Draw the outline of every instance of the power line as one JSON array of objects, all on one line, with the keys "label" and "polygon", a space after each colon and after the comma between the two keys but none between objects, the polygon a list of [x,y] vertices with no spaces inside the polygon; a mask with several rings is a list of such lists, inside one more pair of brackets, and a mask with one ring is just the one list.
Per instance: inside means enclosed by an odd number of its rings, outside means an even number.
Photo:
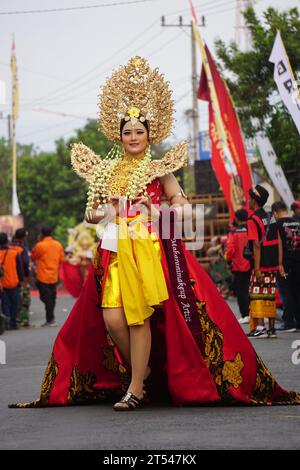
[{"label": "power line", "polygon": [[[214,9],[222,6],[226,4],[227,5],[233,1],[235,2],[236,0],[229,1],[227,0],[224,4],[224,0],[220,0],[218,1],[214,1],[212,6],[212,2],[210,1],[206,3],[202,3],[198,5],[194,5],[196,11],[201,11],[203,15],[204,13],[206,16],[206,12],[212,9]],[[184,8],[186,9],[178,10],[174,12],[167,13],[167,15],[172,15],[184,13],[188,13],[190,12],[190,8]]]},{"label": "power line", "polygon": [[175,99],[176,104],[177,106],[179,102],[180,102],[186,97],[191,94],[192,90],[191,88],[187,91],[177,99]]},{"label": "power line", "polygon": [[[48,101],[53,98],[55,99],[58,97],[55,95],[61,95],[61,92],[67,88],[69,93],[70,88],[78,88],[95,79],[97,77],[84,82],[80,85],[79,84],[82,80],[84,78],[91,74],[97,71],[97,74],[99,74],[99,68],[103,66],[111,61],[112,57],[115,58],[115,56],[125,50],[133,44],[136,40],[140,38],[142,32],[140,32],[125,45],[115,53],[111,54],[109,58],[99,63],[95,66],[69,83],[60,87],[44,96],[34,99],[29,102],[23,104],[23,106],[30,106],[34,105],[39,102]],[[151,23],[148,28],[142,30],[143,35],[149,31],[157,22],[157,18],[155,21]]]},{"label": "power line", "polygon": [[[66,80],[53,76],[39,72],[34,71],[29,69],[28,68],[18,64],[18,69],[22,70],[28,73],[30,73],[36,75],[42,76],[49,79],[58,81],[66,83],[72,83],[72,81],[67,82]],[[3,65],[10,68],[11,67],[9,63],[2,61],[0,61],[0,65]]]},{"label": "power line", "polygon": [[[99,86],[99,73],[105,73],[109,72],[121,62],[119,61],[123,62],[123,59],[121,59],[113,65],[107,68],[97,72],[96,76],[85,81],[78,85],[74,84],[74,85],[70,87],[66,86],[67,90],[63,93],[61,92],[47,99],[42,101],[42,103],[46,103],[48,105],[52,103],[57,103],[56,99],[60,99],[61,95],[63,95],[62,98],[71,93],[71,96],[67,97],[67,99],[63,101],[60,100],[60,102],[67,102],[71,100],[75,97],[84,95],[96,87],[91,88],[87,88],[86,91],[81,91],[78,93],[76,92],[79,88],[86,87],[86,85],[96,80],[98,84],[97,87]],[[159,36],[156,32],[151,38],[146,40],[143,44],[139,46],[137,50],[141,49],[155,38]],[[127,53],[125,58],[124,56],[124,60],[128,59]],[[129,45],[132,45],[133,40]],[[108,59],[107,63],[109,61],[112,59]],[[163,47],[165,46],[160,46]]]},{"label": "power line", "polygon": [[[22,139],[32,135],[38,134],[49,130],[54,128],[61,127],[62,125],[61,121],[59,124],[52,125],[35,131],[28,133],[24,135],[22,135],[17,139]],[[75,121],[79,119],[82,119],[82,117],[78,117],[74,118],[65,122],[64,125]]]},{"label": "power line", "polygon": [[[99,81],[99,71],[96,77],[89,79],[72,89],[66,86],[67,90],[62,94],[62,92],[56,95],[45,100],[38,100],[39,104],[40,102],[44,105],[50,106],[56,104],[68,103],[77,97],[86,95],[86,94],[95,89],[95,86],[76,92],[78,89],[83,87],[87,84],[95,80]],[[180,33],[162,44],[153,51],[148,54],[147,53],[147,57],[151,57],[159,52],[173,42],[179,37]],[[156,33],[151,38],[146,40],[144,44],[139,45],[137,50],[143,49],[145,45],[148,45],[148,43],[151,43],[152,39],[156,38],[164,33],[162,32]],[[110,72],[118,63],[124,61],[120,58],[115,65],[111,66],[104,70],[102,70],[102,73]],[[128,58],[126,54],[125,60]],[[62,100],[63,97],[67,98]]]},{"label": "power line", "polygon": [[234,10],[236,8],[234,5],[233,7],[224,9],[223,10],[219,10],[212,12],[208,12],[206,16],[210,16],[219,14],[230,11]]},{"label": "power line", "polygon": [[6,12],[4,11],[0,12],[0,15],[8,15],[25,14],[48,13],[68,11],[82,10],[86,9],[105,8],[105,7],[118,6],[136,4],[154,1],[156,0],[130,0],[132,1],[108,3],[85,6],[71,7],[70,7],[50,9],[36,10],[11,11]]}]

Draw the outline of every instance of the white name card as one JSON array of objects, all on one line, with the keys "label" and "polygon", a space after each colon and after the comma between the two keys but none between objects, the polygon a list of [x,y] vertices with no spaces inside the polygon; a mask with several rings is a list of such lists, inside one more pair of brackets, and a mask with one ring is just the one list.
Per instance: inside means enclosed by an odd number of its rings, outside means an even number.
[{"label": "white name card", "polygon": [[109,222],[105,228],[102,237],[102,241],[101,248],[114,252],[117,252],[118,232],[118,228],[119,230],[118,224],[113,223]]}]

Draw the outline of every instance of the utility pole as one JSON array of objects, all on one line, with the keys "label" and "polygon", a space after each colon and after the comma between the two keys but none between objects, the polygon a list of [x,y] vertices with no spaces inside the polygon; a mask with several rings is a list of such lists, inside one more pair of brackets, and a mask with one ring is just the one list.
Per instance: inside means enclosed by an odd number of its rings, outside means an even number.
[{"label": "utility pole", "polygon": [[[192,114],[193,128],[192,151],[193,157],[190,162],[193,167],[195,160],[199,159],[199,144],[198,140],[199,128],[199,120],[198,99],[197,97],[198,93],[198,84],[197,63],[196,48],[196,44],[193,32],[192,22],[188,24],[184,24],[182,16],[179,16],[178,23],[176,24],[166,24],[165,18],[166,17],[162,16],[161,21],[161,27],[169,27],[190,28],[191,42],[191,54],[192,76]],[[203,15],[201,18],[201,27],[205,27],[205,18]]]},{"label": "utility pole", "polygon": [[5,116],[1,111],[0,115],[0,119],[7,119],[7,123],[8,139],[8,144],[11,145],[11,116],[12,115],[8,114]]},{"label": "utility pole", "polygon": [[10,146],[12,141],[11,124],[11,116],[9,113],[7,116],[8,132],[8,140]]},{"label": "utility pole", "polygon": [[235,40],[237,44],[241,47],[241,33],[242,29],[244,33],[243,35],[244,43],[245,50],[248,51],[252,48],[252,41],[251,32],[248,26],[246,26],[245,21],[243,14],[243,11],[250,7],[253,7],[253,0],[236,0],[236,15],[235,36]]}]

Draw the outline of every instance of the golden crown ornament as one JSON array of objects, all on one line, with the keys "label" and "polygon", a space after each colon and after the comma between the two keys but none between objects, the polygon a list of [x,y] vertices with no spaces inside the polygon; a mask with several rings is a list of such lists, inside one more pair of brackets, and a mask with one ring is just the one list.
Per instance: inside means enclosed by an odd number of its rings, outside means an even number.
[{"label": "golden crown ornament", "polygon": [[100,108],[100,129],[110,141],[120,141],[120,123],[123,118],[126,122],[130,120],[134,124],[138,121],[149,123],[149,139],[150,143],[159,143],[168,137],[171,133],[173,124],[174,104],[168,82],[165,79],[164,75],[159,73],[158,68],[151,70],[148,62],[144,59],[140,57],[133,57],[126,66],[122,66],[117,70],[113,72],[110,78],[108,78],[101,91],[99,104]]}]

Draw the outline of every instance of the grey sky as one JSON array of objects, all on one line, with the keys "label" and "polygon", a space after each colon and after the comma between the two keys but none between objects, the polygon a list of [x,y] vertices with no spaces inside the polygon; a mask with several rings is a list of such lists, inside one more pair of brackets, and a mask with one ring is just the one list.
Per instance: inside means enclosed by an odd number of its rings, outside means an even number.
[{"label": "grey sky", "polygon": [[[178,28],[162,28],[160,17],[165,14],[167,24],[177,22],[179,14],[183,15],[185,22],[190,22],[188,0],[153,0],[146,3],[75,11],[19,15],[0,15],[1,33],[0,64],[0,79],[5,80],[7,91],[7,105],[0,108],[5,116],[9,112],[11,79],[9,64],[13,31],[15,35],[20,91],[20,116],[17,123],[17,140],[22,143],[33,143],[41,149],[50,150],[54,148],[54,140],[60,137],[70,137],[75,129],[83,126],[86,117],[97,118],[97,105],[99,88],[113,68],[125,63],[132,56],[138,54],[148,59],[152,67],[158,66],[170,82],[176,104],[176,122],[173,140],[185,138],[188,131],[184,118],[184,110],[191,107],[191,72],[189,27],[184,31]],[[206,28],[201,28],[202,35],[213,52],[214,38],[220,37],[226,42],[234,38],[236,17],[235,0],[194,0],[194,5],[203,8],[196,13],[206,16]],[[117,0],[0,0],[0,12],[22,10],[46,9],[112,3]],[[283,9],[300,5],[299,0],[261,0],[256,2],[256,11],[260,14],[268,6]],[[207,112],[205,106],[200,105],[200,127],[204,130],[207,126]],[[0,122],[0,136],[7,136],[7,123],[4,118]],[[40,108],[56,113],[66,113],[66,117],[33,110]]]}]

